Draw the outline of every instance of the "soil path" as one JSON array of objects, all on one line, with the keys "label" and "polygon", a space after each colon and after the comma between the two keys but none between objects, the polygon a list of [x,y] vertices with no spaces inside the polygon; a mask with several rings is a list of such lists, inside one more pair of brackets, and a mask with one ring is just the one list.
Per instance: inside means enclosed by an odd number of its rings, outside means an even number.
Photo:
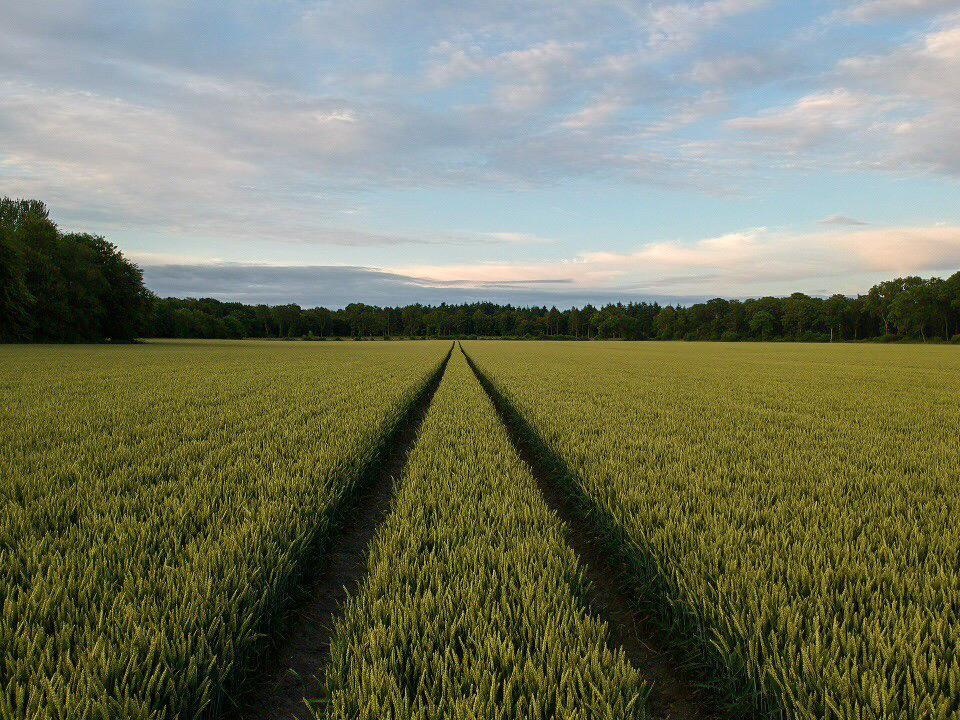
[{"label": "soil path", "polygon": [[675,720],[713,720],[730,716],[720,710],[720,704],[699,687],[678,658],[667,649],[654,622],[636,611],[635,606],[622,586],[623,576],[609,550],[604,547],[589,519],[576,509],[569,495],[563,491],[557,479],[529,441],[530,433],[519,426],[516,412],[477,367],[460,345],[460,350],[491,399],[519,455],[530,468],[548,505],[566,524],[568,542],[578,555],[591,586],[589,601],[592,610],[608,623],[611,648],[622,648],[631,663],[652,686],[647,706],[655,716]]},{"label": "soil path", "polygon": [[441,366],[411,410],[407,418],[389,440],[386,451],[365,479],[350,508],[346,508],[327,548],[322,555],[323,567],[318,570],[302,599],[292,610],[285,633],[264,666],[261,679],[242,699],[240,708],[227,716],[239,720],[305,720],[315,718],[303,699],[320,697],[322,690],[323,670],[327,662],[331,631],[349,595],[353,595],[366,574],[369,543],[389,512],[395,481],[401,474],[450,357],[449,351]]}]

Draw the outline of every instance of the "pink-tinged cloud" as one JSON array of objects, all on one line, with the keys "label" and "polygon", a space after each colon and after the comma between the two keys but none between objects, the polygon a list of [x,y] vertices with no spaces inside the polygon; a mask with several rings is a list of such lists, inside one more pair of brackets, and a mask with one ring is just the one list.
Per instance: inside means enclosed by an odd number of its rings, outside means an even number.
[{"label": "pink-tinged cloud", "polygon": [[425,284],[454,284],[464,287],[507,282],[567,283],[580,288],[627,288],[679,294],[750,294],[781,286],[786,290],[836,286],[835,278],[953,272],[960,268],[960,226],[897,227],[793,233],[757,229],[686,243],[669,241],[649,243],[631,252],[582,252],[571,258],[543,262],[495,263],[405,266],[390,268],[390,272],[416,277]]}]

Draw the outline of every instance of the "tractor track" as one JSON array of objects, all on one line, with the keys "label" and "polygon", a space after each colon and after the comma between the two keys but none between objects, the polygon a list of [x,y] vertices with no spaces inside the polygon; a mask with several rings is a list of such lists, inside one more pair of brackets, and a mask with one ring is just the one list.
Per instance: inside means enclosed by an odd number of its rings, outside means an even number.
[{"label": "tractor track", "polygon": [[588,601],[590,608],[608,624],[611,649],[621,648],[630,662],[652,687],[647,706],[654,716],[674,720],[716,720],[733,716],[722,710],[723,703],[706,691],[664,640],[661,630],[653,619],[638,611],[623,583],[624,573],[585,512],[581,509],[558,475],[559,460],[544,457],[543,444],[515,409],[482,372],[460,344],[460,350],[493,403],[518,454],[529,467],[547,504],[565,523],[567,540],[578,556],[591,586]]},{"label": "tractor track", "polygon": [[316,555],[317,569],[306,572],[312,579],[303,595],[291,610],[285,631],[277,639],[262,666],[258,678],[242,693],[238,707],[224,715],[232,720],[307,720],[315,717],[305,699],[319,699],[323,690],[323,671],[328,661],[331,634],[349,596],[355,593],[366,574],[369,544],[390,510],[395,482],[401,475],[453,351],[452,346],[434,375],[411,405],[405,418],[387,440],[378,460],[365,473],[347,507],[343,507],[327,548]]}]

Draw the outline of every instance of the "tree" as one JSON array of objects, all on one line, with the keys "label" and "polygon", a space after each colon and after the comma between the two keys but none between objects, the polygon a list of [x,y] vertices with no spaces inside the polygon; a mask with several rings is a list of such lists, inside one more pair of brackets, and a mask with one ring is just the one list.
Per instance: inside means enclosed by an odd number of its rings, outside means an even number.
[{"label": "tree", "polygon": [[671,306],[664,306],[656,315],[653,320],[654,331],[658,339],[665,340],[673,339],[675,336],[675,327],[677,316],[676,310]]},{"label": "tree", "polygon": [[775,321],[773,315],[766,310],[759,310],[752,315],[749,325],[750,331],[753,336],[765,340],[773,337],[775,330]]},{"label": "tree", "polygon": [[144,287],[140,270],[121,255],[117,248],[100,237],[84,234],[62,234],[50,218],[46,206],[39,201],[3,198],[0,202],[0,338],[17,340],[62,341],[96,341],[104,339],[133,339],[141,331],[151,310],[151,297]]},{"label": "tree", "polygon": [[938,306],[939,286],[943,281],[937,278],[926,280],[917,277],[905,278],[901,291],[893,298],[888,311],[889,318],[897,327],[900,334],[914,334],[918,332],[923,340],[926,340],[927,329],[937,318],[940,313]]},{"label": "tree", "polygon": [[107,242],[103,237],[81,236],[96,252],[105,281],[100,298],[101,316],[102,320],[101,333],[103,337],[115,340],[129,341],[137,337],[142,333],[150,304],[150,296],[143,283],[143,274],[139,267],[128,261],[112,243]]},{"label": "tree", "polygon": [[949,336],[951,337],[960,332],[960,271],[947,278],[943,291],[947,297],[952,318],[951,325],[949,329]]},{"label": "tree", "polygon": [[[907,291],[922,280],[917,277],[906,277],[879,283],[871,288],[867,295],[865,305],[867,310],[873,314],[883,324],[883,335],[889,335],[891,322],[896,325],[896,321],[891,314],[895,300],[900,294]],[[897,313],[897,318],[902,322],[908,322],[900,307]]]},{"label": "tree", "polygon": [[828,299],[823,305],[823,311],[824,319],[829,329],[830,341],[833,342],[836,329],[842,340],[843,334],[843,327],[847,312],[849,303],[847,297],[841,294],[835,294]]},{"label": "tree", "polygon": [[550,309],[550,310],[547,316],[547,335],[559,335],[560,333],[561,314],[555,306]]},{"label": "tree", "polygon": [[224,329],[228,338],[233,339],[240,339],[245,337],[245,329],[243,324],[237,316],[233,315],[229,315],[224,321]]},{"label": "tree", "polygon": [[810,329],[816,316],[815,306],[812,298],[805,294],[797,292],[792,294],[783,301],[783,319],[784,327],[793,330],[795,339],[800,339],[806,330]]},{"label": "tree", "polygon": [[32,315],[33,298],[24,281],[24,272],[21,251],[14,243],[13,233],[7,228],[0,217],[0,343],[30,338],[32,327]]},{"label": "tree", "polygon": [[67,324],[72,314],[68,301],[67,285],[62,272],[59,231],[50,218],[48,210],[42,202],[30,200],[7,201],[12,212],[4,213],[10,220],[15,242],[22,248],[23,280],[33,300],[31,308],[32,322],[32,339],[44,341],[62,341],[68,339]]}]

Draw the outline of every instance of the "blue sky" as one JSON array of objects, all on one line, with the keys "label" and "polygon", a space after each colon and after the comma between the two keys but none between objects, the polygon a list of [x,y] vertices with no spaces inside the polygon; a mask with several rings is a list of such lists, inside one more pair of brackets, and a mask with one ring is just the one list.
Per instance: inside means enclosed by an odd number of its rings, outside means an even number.
[{"label": "blue sky", "polygon": [[45,199],[63,228],[102,233],[143,266],[147,282],[157,293],[327,305],[476,299],[561,304],[645,297],[663,299],[863,291],[878,279],[906,273],[950,274],[960,265],[960,0],[756,0],[485,2],[107,2],[90,0],[38,3],[0,2],[0,194]]}]

